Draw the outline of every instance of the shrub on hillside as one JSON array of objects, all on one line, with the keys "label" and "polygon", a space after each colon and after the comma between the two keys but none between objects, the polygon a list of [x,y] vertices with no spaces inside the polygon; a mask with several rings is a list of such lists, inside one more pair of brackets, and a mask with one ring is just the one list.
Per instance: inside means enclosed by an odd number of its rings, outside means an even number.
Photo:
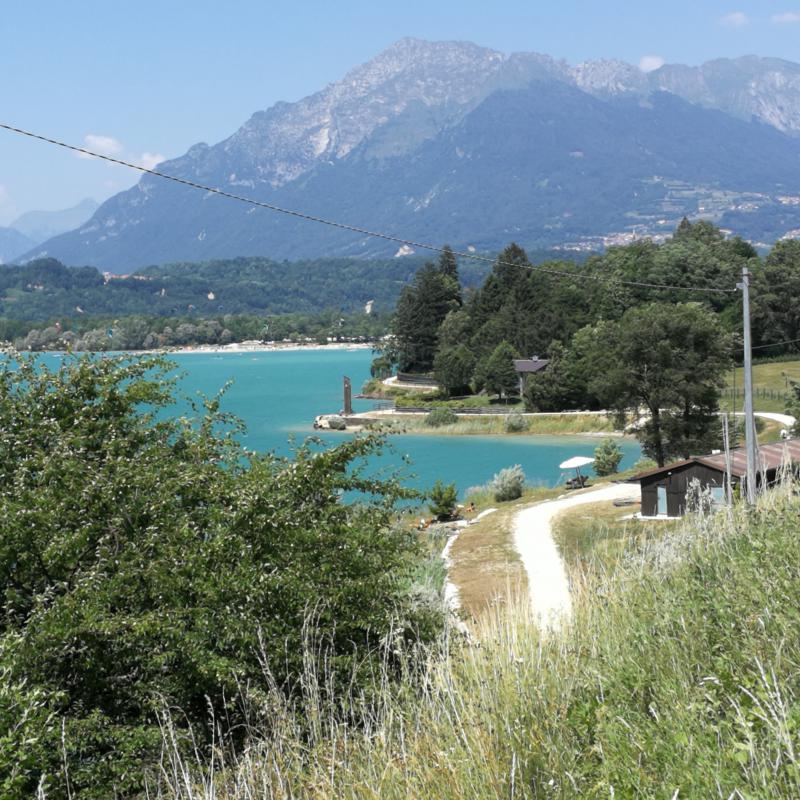
[{"label": "shrub on hillside", "polygon": [[445,485],[441,480],[437,480],[430,493],[430,499],[429,508],[432,514],[439,519],[451,517],[456,509],[457,499],[457,491],[455,483]]},{"label": "shrub on hillside", "polygon": [[616,473],[623,457],[623,453],[617,442],[610,438],[606,438],[594,451],[594,462],[593,466],[595,473],[599,476],[605,476]]},{"label": "shrub on hillside", "polygon": [[520,465],[516,465],[512,467],[504,469],[495,475],[490,483],[489,487],[496,501],[501,502],[517,499],[522,496],[525,486],[525,475]]},{"label": "shrub on hillside", "polygon": [[[411,496],[395,482],[360,476],[359,462],[380,448],[380,437],[355,438],[326,451],[300,446],[293,459],[248,453],[232,438],[239,427],[210,400],[198,421],[164,418],[174,387],[165,377],[175,366],[161,359],[65,359],[56,373],[29,359],[12,355],[0,364],[0,593],[0,796],[14,800],[36,796],[40,780],[48,797],[101,798],[142,794],[143,764],[158,758],[162,735],[156,713],[162,705],[181,710],[177,741],[207,743],[222,733],[222,747],[234,746],[246,722],[246,708],[277,691],[292,703],[305,688],[318,658],[327,665],[327,682],[318,684],[319,699],[341,709],[324,687],[345,684],[368,708],[374,673],[398,674],[397,643],[430,639],[438,632],[439,613],[408,596],[421,548],[415,534],[392,528],[394,499]],[[371,496],[374,502],[341,503],[343,492]]]},{"label": "shrub on hillside", "polygon": [[521,413],[514,413],[505,417],[505,424],[504,422],[505,431],[509,433],[518,433],[528,430],[529,426],[528,420]]},{"label": "shrub on hillside", "polygon": [[430,427],[440,427],[455,424],[458,420],[457,416],[451,409],[444,407],[439,407],[432,410],[425,418],[425,424]]}]

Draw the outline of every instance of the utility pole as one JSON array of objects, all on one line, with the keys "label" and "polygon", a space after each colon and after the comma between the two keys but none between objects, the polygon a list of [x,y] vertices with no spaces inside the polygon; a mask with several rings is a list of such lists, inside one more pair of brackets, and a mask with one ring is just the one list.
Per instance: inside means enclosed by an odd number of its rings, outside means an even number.
[{"label": "utility pole", "polygon": [[756,500],[757,446],[753,404],[752,367],[752,351],[750,317],[750,305],[749,288],[750,274],[746,266],[742,268],[742,282],[737,286],[742,290],[743,296],[744,367],[745,423],[745,435],[747,466],[746,479],[746,497],[748,505],[754,505]]},{"label": "utility pole", "polygon": [[[730,447],[728,415],[722,415],[723,439],[726,469],[725,482],[725,498],[729,513],[733,503],[732,480],[732,468]],[[735,415],[734,417],[734,425],[735,423]]]}]

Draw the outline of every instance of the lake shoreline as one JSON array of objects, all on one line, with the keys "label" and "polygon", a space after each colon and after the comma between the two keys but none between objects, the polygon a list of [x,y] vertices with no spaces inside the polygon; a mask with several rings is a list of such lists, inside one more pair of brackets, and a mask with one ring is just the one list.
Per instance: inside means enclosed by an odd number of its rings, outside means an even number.
[{"label": "lake shoreline", "polygon": [[164,348],[148,351],[125,351],[139,353],[178,354],[218,354],[241,353],[285,352],[314,351],[351,351],[372,349],[373,345],[369,343],[332,343],[324,345],[318,344],[282,343],[254,343],[244,342],[225,345],[200,345],[177,348]]},{"label": "lake shoreline", "polygon": [[[139,355],[160,355],[227,354],[306,351],[345,351],[370,350],[375,346],[371,343],[332,343],[324,345],[318,344],[283,343],[257,343],[244,342],[225,345],[197,345],[182,347],[168,347],[152,349],[111,351],[99,350],[23,350],[18,352],[25,353],[64,355],[102,355],[106,354]],[[14,349],[9,345],[0,345],[0,353]]]}]

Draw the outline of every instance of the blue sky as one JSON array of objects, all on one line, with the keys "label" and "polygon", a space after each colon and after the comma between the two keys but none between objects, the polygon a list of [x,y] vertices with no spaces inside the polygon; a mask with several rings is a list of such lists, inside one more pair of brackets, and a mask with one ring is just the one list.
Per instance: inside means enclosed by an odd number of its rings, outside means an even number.
[{"label": "blue sky", "polygon": [[[0,17],[0,120],[78,144],[86,143],[143,163],[179,155],[197,141],[216,142],[233,132],[251,113],[281,100],[295,100],[318,89],[403,36],[467,40],[503,51],[539,51],[576,63],[589,58],[620,58],[637,64],[645,57],[689,64],[752,53],[800,61],[800,0],[635,2],[631,0],[405,0],[389,3],[376,0],[295,0],[112,1],[7,0]],[[8,224],[18,213],[35,208],[62,209],[89,195],[101,200],[137,181],[135,174],[0,132],[0,224]]]}]

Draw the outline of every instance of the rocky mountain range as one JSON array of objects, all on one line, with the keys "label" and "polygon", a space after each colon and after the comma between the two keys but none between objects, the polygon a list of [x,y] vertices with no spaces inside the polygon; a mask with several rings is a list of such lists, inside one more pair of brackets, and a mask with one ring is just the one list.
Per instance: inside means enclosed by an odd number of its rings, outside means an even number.
[{"label": "rocky mountain range", "polygon": [[[267,202],[414,240],[491,251],[514,239],[527,246],[591,249],[640,235],[664,236],[683,215],[708,218],[756,242],[769,243],[783,236],[800,235],[800,64],[756,57],[716,60],[697,67],[666,65],[647,73],[620,61],[592,61],[576,66],[536,53],[504,54],[468,43],[403,40],[312,96],[259,111],[227,139],[215,145],[197,144],[181,157],[159,165],[162,172]],[[71,264],[89,264],[120,272],[151,263],[258,255],[276,258],[394,254],[397,245],[269,212],[145,175],[135,187],[106,201],[87,223],[28,251],[26,259],[46,254]]]}]

